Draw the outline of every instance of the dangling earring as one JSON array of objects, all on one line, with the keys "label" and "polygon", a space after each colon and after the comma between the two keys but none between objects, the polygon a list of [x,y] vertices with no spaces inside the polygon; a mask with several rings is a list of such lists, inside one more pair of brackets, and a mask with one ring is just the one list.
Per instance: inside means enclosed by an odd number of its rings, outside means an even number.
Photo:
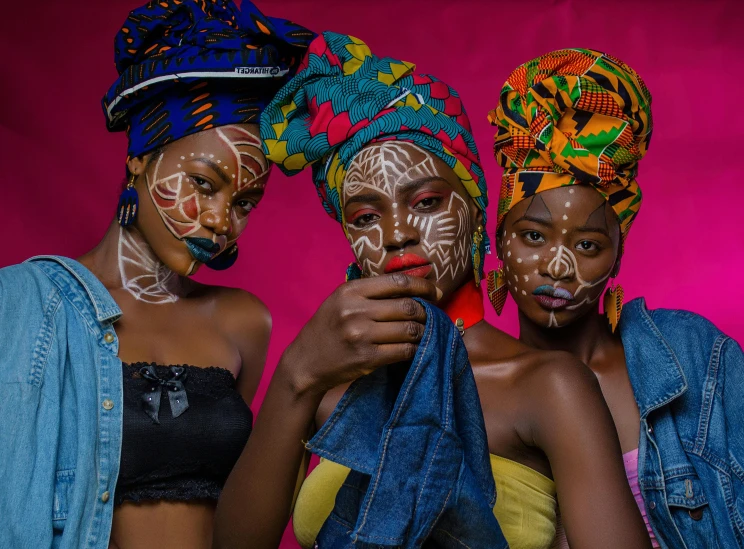
[{"label": "dangling earring", "polygon": [[233,244],[232,246],[209,261],[204,264],[211,269],[221,271],[230,268],[236,261],[238,257],[238,248],[237,244]]},{"label": "dangling earring", "polygon": [[483,235],[483,228],[480,224],[473,235],[472,240],[471,253],[476,287],[479,287],[483,273],[483,262],[485,253],[486,253]]},{"label": "dangling earring", "polygon": [[616,285],[608,288],[605,293],[604,298],[604,311],[611,333],[614,333],[619,323],[623,304],[624,292],[622,286]]},{"label": "dangling earring", "polygon": [[130,226],[136,219],[138,207],[138,194],[134,186],[135,174],[131,174],[127,185],[120,195],[117,211],[117,217],[119,224],[123,227]]},{"label": "dangling earring", "polygon": [[357,262],[351,264],[347,267],[346,274],[346,281],[361,279],[362,277],[362,272],[361,268]]},{"label": "dangling earring", "polygon": [[508,290],[506,282],[506,278],[503,266],[494,271],[490,271],[487,276],[487,291],[488,297],[496,313],[500,316],[506,301],[508,294]]}]

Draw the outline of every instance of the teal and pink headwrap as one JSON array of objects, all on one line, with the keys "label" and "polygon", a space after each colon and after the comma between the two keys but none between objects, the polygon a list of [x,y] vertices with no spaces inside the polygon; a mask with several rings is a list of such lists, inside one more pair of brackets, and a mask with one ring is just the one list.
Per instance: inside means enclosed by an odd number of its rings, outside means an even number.
[{"label": "teal and pink headwrap", "polygon": [[[325,32],[311,43],[296,76],[289,81],[266,107],[261,117],[261,136],[267,158],[277,164],[284,173],[292,176],[311,164],[315,184],[326,211],[343,225],[342,190],[347,166],[367,144],[388,140],[398,140],[410,142],[435,155],[452,168],[485,217],[485,210],[488,203],[486,183],[468,118],[457,92],[444,83],[429,75],[413,74],[416,65],[402,61],[374,56],[365,43],[351,36]],[[487,250],[487,238],[484,234],[482,248]]]},{"label": "teal and pink headwrap", "polygon": [[277,90],[291,77],[315,34],[300,26],[285,20],[264,16],[249,0],[243,0],[240,11],[232,0],[154,0],[132,11],[115,38],[115,61],[119,77],[103,98],[102,104],[109,131],[127,130],[129,140],[129,157],[138,156],[190,134],[222,125],[257,122],[261,111]]}]

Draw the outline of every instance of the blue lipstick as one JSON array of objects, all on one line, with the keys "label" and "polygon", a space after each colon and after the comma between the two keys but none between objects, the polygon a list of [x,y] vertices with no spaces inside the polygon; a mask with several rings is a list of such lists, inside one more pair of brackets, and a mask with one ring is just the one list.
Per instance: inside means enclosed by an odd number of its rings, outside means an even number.
[{"label": "blue lipstick", "polygon": [[202,263],[206,263],[216,256],[220,249],[220,245],[206,238],[198,237],[186,237],[184,240],[189,251],[196,260]]}]

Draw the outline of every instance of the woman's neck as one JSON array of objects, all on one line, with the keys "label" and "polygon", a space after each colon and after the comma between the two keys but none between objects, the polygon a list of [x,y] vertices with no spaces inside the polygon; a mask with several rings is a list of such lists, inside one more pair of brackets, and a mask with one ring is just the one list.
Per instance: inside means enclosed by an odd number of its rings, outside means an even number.
[{"label": "woman's neck", "polygon": [[138,301],[154,304],[170,303],[176,301],[184,295],[184,285],[180,276],[171,270],[159,259],[138,230],[133,227],[123,228],[117,222],[113,221],[100,243],[92,250],[78,259],[110,290],[124,290]]},{"label": "woman's neck", "polygon": [[520,333],[519,338],[522,342],[534,348],[545,350],[559,350],[569,352],[591,367],[592,361],[604,355],[608,347],[617,344],[618,338],[609,331],[605,317],[599,313],[589,313],[566,326],[558,328],[549,328],[535,324],[520,311],[519,316]]}]

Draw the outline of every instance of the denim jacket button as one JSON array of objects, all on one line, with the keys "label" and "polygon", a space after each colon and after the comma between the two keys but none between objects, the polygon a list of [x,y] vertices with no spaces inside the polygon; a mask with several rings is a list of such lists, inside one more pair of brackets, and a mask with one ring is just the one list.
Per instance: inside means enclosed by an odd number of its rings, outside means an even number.
[{"label": "denim jacket button", "polygon": [[703,510],[702,508],[698,508],[696,509],[692,509],[688,511],[689,516],[694,520],[696,521],[700,521],[702,519],[703,515]]},{"label": "denim jacket button", "polygon": [[114,402],[110,399],[105,399],[102,403],[102,405],[105,410],[109,410],[113,409],[114,405]]},{"label": "denim jacket button", "polygon": [[649,505],[649,508],[652,510],[656,508],[656,503],[653,501],[651,501]]},{"label": "denim jacket button", "polygon": [[109,332],[104,335],[104,341],[109,344],[113,342],[115,338],[113,334],[110,332]]},{"label": "denim jacket button", "polygon": [[648,425],[650,426],[647,429],[647,433],[650,435],[654,434],[653,433],[653,426]]},{"label": "denim jacket button", "polygon": [[110,495],[109,491],[104,491],[101,496],[101,500],[103,503],[107,503],[108,502],[110,498]]}]

